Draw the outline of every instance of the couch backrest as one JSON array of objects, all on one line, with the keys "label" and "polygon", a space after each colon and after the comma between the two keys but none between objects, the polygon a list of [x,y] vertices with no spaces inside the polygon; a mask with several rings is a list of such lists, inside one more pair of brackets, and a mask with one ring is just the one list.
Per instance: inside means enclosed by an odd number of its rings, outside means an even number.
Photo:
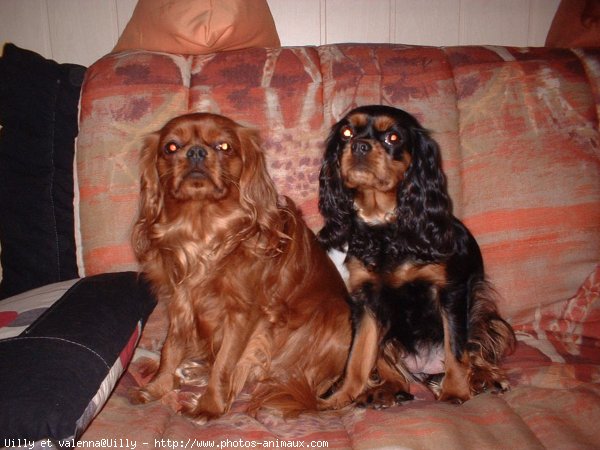
[{"label": "couch backrest", "polygon": [[137,163],[143,136],[160,128],[171,117],[191,111],[214,111],[261,130],[271,174],[281,193],[291,196],[303,210],[307,223],[316,231],[322,223],[317,208],[318,176],[325,139],[331,125],[354,106],[377,103],[393,105],[411,112],[431,131],[441,146],[456,215],[465,221],[480,242],[489,274],[503,298],[501,308],[509,316],[572,296],[600,258],[600,151],[598,121],[600,101],[600,50],[523,49],[500,47],[453,47],[441,48],[392,45],[345,45],[274,49],[254,49],[201,56],[186,56],[134,51],[106,56],[88,70],[81,98],[80,132],[77,144],[77,167],[79,194],[80,265],[86,274],[136,269],[129,236],[137,210],[139,184]]}]

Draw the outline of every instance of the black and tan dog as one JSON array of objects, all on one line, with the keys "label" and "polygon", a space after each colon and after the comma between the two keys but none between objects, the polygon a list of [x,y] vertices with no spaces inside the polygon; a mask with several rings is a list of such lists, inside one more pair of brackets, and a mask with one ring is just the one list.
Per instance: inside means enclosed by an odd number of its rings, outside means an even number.
[{"label": "black and tan dog", "polygon": [[499,366],[500,358],[514,347],[515,339],[511,326],[499,316],[494,299],[494,292],[486,280],[482,258],[477,242],[467,228],[453,215],[437,144],[413,116],[399,109],[383,106],[363,106],[353,110],[332,127],[321,172],[319,207],[326,223],[317,237],[329,249],[334,248],[347,250],[345,265],[349,272],[348,283],[354,309],[354,339],[343,383],[323,404],[322,408],[340,408],[352,402],[375,407],[385,407],[410,397],[410,382],[416,380],[427,384],[439,400],[462,402],[485,390],[502,391],[508,388],[507,378]]}]

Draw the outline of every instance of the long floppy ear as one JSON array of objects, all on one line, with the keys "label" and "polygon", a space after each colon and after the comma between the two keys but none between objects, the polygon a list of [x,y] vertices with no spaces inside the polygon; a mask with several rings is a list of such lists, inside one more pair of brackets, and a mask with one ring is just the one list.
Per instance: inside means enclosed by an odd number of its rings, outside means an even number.
[{"label": "long floppy ear", "polygon": [[260,145],[260,137],[255,130],[240,127],[237,131],[241,146],[241,154],[243,166],[240,181],[240,204],[252,218],[253,225],[257,226],[259,231],[267,238],[266,249],[272,249],[278,247],[283,227],[280,212],[277,206],[277,192],[274,184],[268,173],[264,155]]},{"label": "long floppy ear", "polygon": [[438,258],[446,256],[453,251],[454,242],[453,221],[451,200],[447,191],[446,178],[442,170],[440,149],[436,141],[432,139],[427,130],[419,127],[412,127],[410,131],[410,139],[409,143],[412,160],[405,177],[398,190],[397,197],[399,220],[404,222],[404,226],[419,236],[421,242],[414,242],[415,248],[411,250],[422,254],[424,258],[431,257]]},{"label": "long floppy ear", "polygon": [[353,198],[350,191],[344,186],[340,171],[340,161],[343,145],[339,138],[339,124],[335,124],[326,142],[326,149],[324,159],[319,176],[319,210],[324,219],[324,226],[318,233],[317,238],[326,249],[335,248],[340,250],[349,241],[352,224],[353,210]]},{"label": "long floppy ear", "polygon": [[157,220],[162,210],[164,201],[158,173],[156,166],[157,162],[157,147],[159,139],[158,133],[153,133],[146,137],[141,151],[140,166],[140,193],[138,218],[133,228],[132,239],[132,244],[135,253],[139,260],[146,253],[150,246],[150,240],[149,236],[151,227]]}]

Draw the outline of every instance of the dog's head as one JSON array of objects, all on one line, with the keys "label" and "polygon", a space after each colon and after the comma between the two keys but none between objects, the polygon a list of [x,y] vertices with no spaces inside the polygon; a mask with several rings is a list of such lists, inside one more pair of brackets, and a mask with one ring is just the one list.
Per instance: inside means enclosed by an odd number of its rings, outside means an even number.
[{"label": "dog's head", "polygon": [[325,226],[319,234],[320,240],[328,247],[341,247],[348,241],[354,219],[372,226],[403,222],[416,232],[421,232],[424,227],[447,227],[451,209],[444,175],[441,169],[439,148],[429,134],[412,115],[400,109],[378,105],[355,108],[333,126],[327,141],[324,160],[320,175],[320,189],[319,208],[325,219]]},{"label": "dog's head", "polygon": [[277,217],[277,194],[273,183],[268,175],[264,156],[259,144],[259,135],[253,130],[245,127],[224,116],[207,113],[192,113],[176,117],[146,138],[141,157],[141,184],[140,215],[134,231],[139,254],[147,248],[152,225],[168,217],[172,220],[208,206],[225,217],[235,210],[238,217],[246,217],[250,227],[257,225],[259,229],[270,228],[273,217]]},{"label": "dog's head", "polygon": [[256,182],[263,182],[259,179],[264,173],[264,161],[258,143],[258,136],[253,130],[246,128],[223,116],[207,113],[193,113],[176,117],[168,122],[162,129],[148,136],[142,156],[142,184],[148,187],[169,199],[181,202],[190,201],[217,202],[225,198],[238,195],[241,190]]}]

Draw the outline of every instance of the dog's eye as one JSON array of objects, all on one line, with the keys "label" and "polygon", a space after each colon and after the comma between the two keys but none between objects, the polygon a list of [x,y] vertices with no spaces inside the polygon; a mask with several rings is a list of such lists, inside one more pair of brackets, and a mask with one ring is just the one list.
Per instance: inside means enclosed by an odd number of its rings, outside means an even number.
[{"label": "dog's eye", "polygon": [[354,133],[350,126],[344,126],[341,130],[340,135],[341,133],[341,138],[345,140],[350,140],[354,135]]},{"label": "dog's eye", "polygon": [[399,143],[400,141],[400,136],[395,132],[390,132],[385,136],[385,140],[386,144],[390,145],[394,145]]},{"label": "dog's eye", "polygon": [[166,154],[172,154],[178,151],[180,147],[176,142],[170,141],[165,145],[164,149]]},{"label": "dog's eye", "polygon": [[231,146],[230,144],[226,142],[223,142],[216,145],[215,144],[215,148],[216,150],[225,152],[230,151],[232,147]]}]

